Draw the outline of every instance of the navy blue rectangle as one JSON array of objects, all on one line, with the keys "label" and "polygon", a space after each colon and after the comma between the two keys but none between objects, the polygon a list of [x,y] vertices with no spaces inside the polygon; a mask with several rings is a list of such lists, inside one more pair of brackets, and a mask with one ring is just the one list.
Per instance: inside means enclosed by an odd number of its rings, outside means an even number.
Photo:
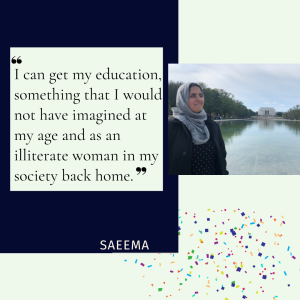
[{"label": "navy blue rectangle", "polygon": [[[107,246],[111,240],[116,248],[118,239],[124,249],[123,241],[128,240],[130,246],[132,240],[141,242],[140,252],[178,252],[178,176],[167,176],[168,162],[167,157],[168,67],[168,63],[178,63],[178,1],[163,6],[161,1],[152,1],[147,5],[139,1],[115,1],[109,6],[104,7],[101,1],[98,7],[94,5],[68,6],[60,2],[59,6],[52,3],[40,11],[37,7],[29,7],[28,3],[19,5],[14,2],[9,9],[14,17],[10,16],[9,31],[2,46],[5,50],[6,72],[2,73],[3,94],[2,105],[2,162],[2,172],[0,210],[1,214],[0,219],[1,233],[0,253],[96,253],[115,252],[112,248],[100,251],[100,241],[105,240]],[[164,161],[163,192],[10,192],[10,148],[10,124],[10,47],[163,47],[163,102]],[[146,239],[150,250],[141,247]],[[114,249],[119,252],[137,252],[138,250],[120,250]]]}]

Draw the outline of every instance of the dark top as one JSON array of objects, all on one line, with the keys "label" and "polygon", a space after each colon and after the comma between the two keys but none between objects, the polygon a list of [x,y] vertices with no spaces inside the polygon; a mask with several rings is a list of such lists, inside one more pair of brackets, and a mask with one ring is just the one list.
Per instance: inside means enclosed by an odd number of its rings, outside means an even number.
[{"label": "dark top", "polygon": [[214,144],[210,138],[206,143],[198,145],[193,144],[192,168],[192,175],[216,175],[216,169],[217,155],[216,148]]},{"label": "dark top", "polygon": [[[187,127],[181,122],[177,119],[173,117],[169,117],[168,122],[168,175],[192,175],[192,160],[194,150],[192,138],[191,134]],[[214,144],[216,151],[216,166],[215,175],[228,175],[229,173],[226,169],[226,151],[225,146],[220,129],[218,124],[212,120],[210,116],[207,116],[205,123],[210,133],[210,141]]]}]

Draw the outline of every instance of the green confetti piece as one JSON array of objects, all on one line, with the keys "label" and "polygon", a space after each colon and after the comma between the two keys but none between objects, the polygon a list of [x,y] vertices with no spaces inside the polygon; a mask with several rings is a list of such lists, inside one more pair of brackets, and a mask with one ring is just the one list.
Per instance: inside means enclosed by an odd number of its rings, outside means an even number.
[{"label": "green confetti piece", "polygon": [[162,291],[164,289],[162,288],[158,288],[158,291]]},{"label": "green confetti piece", "polygon": [[178,284],[181,285],[182,285],[182,283]]},{"label": "green confetti piece", "polygon": [[193,253],[194,253],[194,250],[190,251]]},{"label": "green confetti piece", "polygon": [[187,278],[185,278],[185,281],[187,281]]},{"label": "green confetti piece", "polygon": [[193,266],[190,266],[190,268],[193,268]]},{"label": "green confetti piece", "polygon": [[188,256],[188,260],[192,259],[192,256]]}]

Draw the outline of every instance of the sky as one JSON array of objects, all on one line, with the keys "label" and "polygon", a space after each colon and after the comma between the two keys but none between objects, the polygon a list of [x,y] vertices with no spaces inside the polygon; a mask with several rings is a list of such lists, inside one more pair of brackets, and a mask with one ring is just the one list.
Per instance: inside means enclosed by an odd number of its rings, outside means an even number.
[{"label": "sky", "polygon": [[233,94],[235,99],[243,102],[244,105],[254,111],[258,111],[260,107],[271,107],[275,108],[276,112],[285,112],[296,105],[300,105],[300,64],[169,64],[169,81],[195,82],[196,83],[203,82],[210,88],[222,89],[229,93]]}]

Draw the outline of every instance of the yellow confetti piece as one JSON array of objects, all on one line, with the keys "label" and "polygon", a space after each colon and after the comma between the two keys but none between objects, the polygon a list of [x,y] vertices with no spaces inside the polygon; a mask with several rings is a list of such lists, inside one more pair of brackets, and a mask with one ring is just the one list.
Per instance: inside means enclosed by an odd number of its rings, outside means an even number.
[{"label": "yellow confetti piece", "polygon": [[241,264],[241,268],[243,268],[243,264]]},{"label": "yellow confetti piece", "polygon": [[237,285],[236,288],[239,288],[241,286]]},{"label": "yellow confetti piece", "polygon": [[220,234],[221,236],[223,233],[223,231],[221,231]]},{"label": "yellow confetti piece", "polygon": [[192,272],[191,270],[189,274],[192,274]]},{"label": "yellow confetti piece", "polygon": [[219,265],[216,266],[219,267]]},{"label": "yellow confetti piece", "polygon": [[252,281],[248,282],[251,283],[252,283]]},{"label": "yellow confetti piece", "polygon": [[225,300],[230,300],[227,298],[225,298]]},{"label": "yellow confetti piece", "polygon": [[258,291],[255,293],[258,294]]},{"label": "yellow confetti piece", "polygon": [[221,271],[221,274],[224,275],[224,273],[225,272]]},{"label": "yellow confetti piece", "polygon": [[210,209],[207,210],[210,211]]},{"label": "yellow confetti piece", "polygon": [[237,269],[237,265],[235,265],[235,269]]}]

